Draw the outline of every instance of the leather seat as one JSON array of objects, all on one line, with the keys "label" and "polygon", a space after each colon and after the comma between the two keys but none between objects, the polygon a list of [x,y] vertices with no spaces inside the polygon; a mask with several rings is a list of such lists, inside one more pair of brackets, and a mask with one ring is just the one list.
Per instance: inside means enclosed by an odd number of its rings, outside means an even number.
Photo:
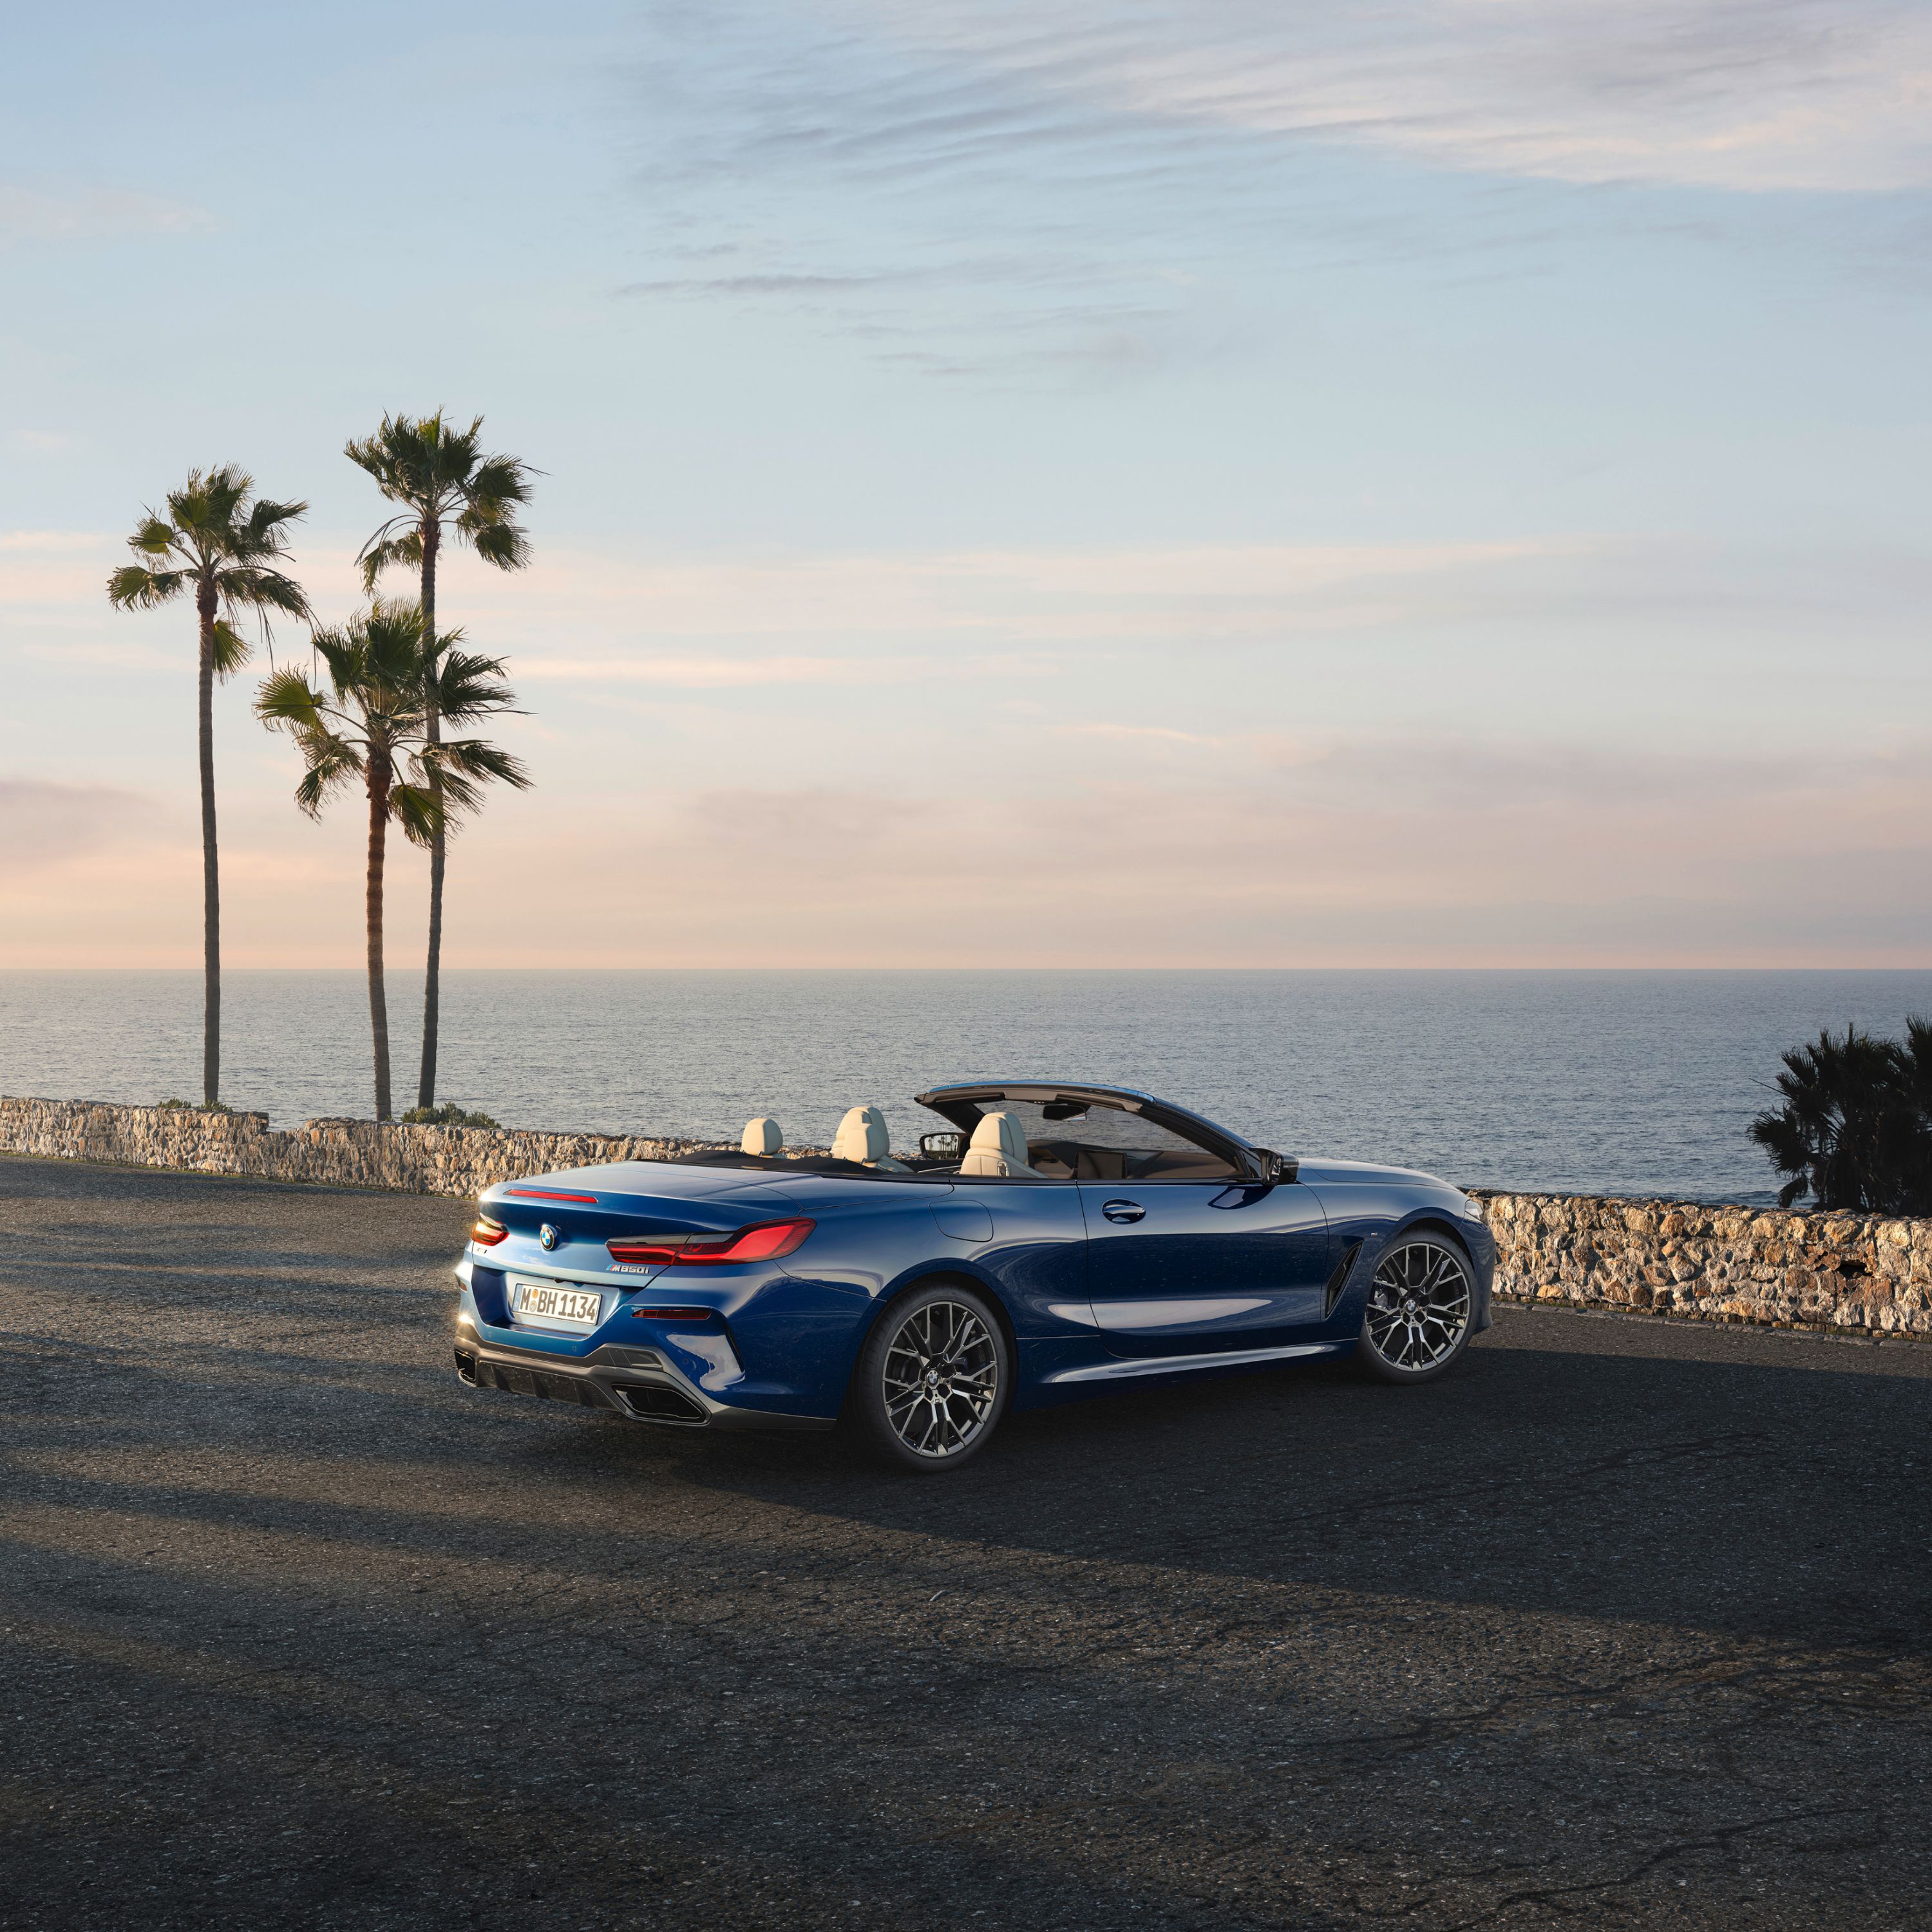
[{"label": "leather seat", "polygon": [[843,1118],[830,1150],[834,1158],[855,1162],[886,1171],[904,1172],[910,1171],[890,1156],[890,1136],[882,1112],[872,1106],[860,1106],[850,1108]]},{"label": "leather seat", "polygon": [[982,1116],[976,1126],[959,1169],[961,1176],[1042,1178],[1028,1162],[1028,1150],[1023,1125],[1017,1116],[1002,1110]]},{"label": "leather seat", "polygon": [[749,1156],[771,1156],[781,1154],[784,1144],[783,1133],[776,1120],[769,1116],[754,1118],[746,1124],[741,1141],[741,1150]]}]

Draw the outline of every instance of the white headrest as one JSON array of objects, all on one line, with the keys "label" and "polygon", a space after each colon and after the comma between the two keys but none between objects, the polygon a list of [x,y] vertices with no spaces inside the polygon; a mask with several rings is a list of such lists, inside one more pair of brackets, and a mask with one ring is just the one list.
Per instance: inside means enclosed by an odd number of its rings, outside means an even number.
[{"label": "white headrest", "polygon": [[748,1154],[757,1156],[775,1156],[780,1153],[784,1144],[783,1135],[777,1121],[770,1117],[757,1117],[746,1124],[741,1142],[741,1150]]},{"label": "white headrest", "polygon": [[868,1163],[880,1162],[888,1156],[890,1138],[881,1112],[874,1106],[863,1106],[851,1108],[843,1118],[830,1151],[835,1158]]},{"label": "white headrest", "polygon": [[972,1150],[998,1155],[1014,1167],[1027,1168],[1029,1154],[1024,1127],[1018,1116],[1002,1110],[982,1117],[975,1128],[969,1145]]}]

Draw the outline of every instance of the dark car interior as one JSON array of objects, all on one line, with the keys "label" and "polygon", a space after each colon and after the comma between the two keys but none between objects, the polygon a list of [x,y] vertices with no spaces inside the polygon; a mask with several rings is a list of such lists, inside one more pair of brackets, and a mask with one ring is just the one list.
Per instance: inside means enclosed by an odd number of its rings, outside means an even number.
[{"label": "dark car interior", "polygon": [[1236,1178],[1237,1172],[1232,1163],[1201,1148],[1135,1154],[1122,1148],[1088,1144],[1072,1138],[1028,1140],[1030,1164],[1043,1178],[1099,1180],[1222,1179]]},{"label": "dark car interior", "polygon": [[[1238,1178],[1242,1171],[1227,1156],[1126,1107],[1082,1097],[1068,1096],[1041,1100],[997,1095],[973,1100],[945,1100],[940,1108],[966,1136],[968,1145],[953,1171],[966,1178],[976,1175],[975,1150],[996,1142],[987,1124],[998,1114],[1010,1117],[1008,1172],[1012,1178],[1106,1181],[1206,1180]],[[994,1178],[988,1162],[976,1163],[978,1178]],[[1023,1136],[1024,1160],[1017,1158]]]},{"label": "dark car interior", "polygon": [[685,1162],[773,1172],[803,1172],[882,1179],[1038,1180],[1150,1182],[1240,1179],[1244,1170],[1226,1154],[1124,1106],[1070,1095],[1040,1100],[997,1094],[928,1100],[952,1130],[922,1136],[920,1154],[898,1159],[884,1156],[884,1140],[878,1137],[873,1160],[778,1151],[776,1123],[760,1120],[750,1124],[743,1150],[701,1152],[679,1157]]}]

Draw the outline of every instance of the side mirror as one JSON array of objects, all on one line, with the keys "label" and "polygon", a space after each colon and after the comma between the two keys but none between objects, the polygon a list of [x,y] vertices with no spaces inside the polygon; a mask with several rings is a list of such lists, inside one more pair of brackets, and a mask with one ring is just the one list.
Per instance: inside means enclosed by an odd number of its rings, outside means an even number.
[{"label": "side mirror", "polygon": [[930,1132],[920,1136],[920,1149],[922,1157],[944,1162],[962,1160],[966,1145],[966,1136],[960,1131]]},{"label": "side mirror", "polygon": [[1262,1165],[1263,1178],[1270,1181],[1285,1184],[1295,1182],[1298,1172],[1298,1160],[1295,1156],[1285,1156],[1268,1149],[1258,1148],[1256,1151]]}]

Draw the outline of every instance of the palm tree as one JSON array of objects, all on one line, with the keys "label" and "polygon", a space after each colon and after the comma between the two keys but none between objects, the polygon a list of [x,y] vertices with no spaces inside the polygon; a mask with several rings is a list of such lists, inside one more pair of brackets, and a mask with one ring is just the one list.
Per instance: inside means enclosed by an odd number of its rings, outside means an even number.
[{"label": "palm tree", "polygon": [[235,627],[240,612],[253,611],[267,638],[271,612],[305,618],[308,604],[298,585],[277,566],[287,558],[287,526],[306,513],[307,504],[256,498],[253,477],[234,464],[190,472],[185,484],[167,495],[166,515],[147,509],[128,543],[141,560],[115,570],[107,582],[109,601],[118,609],[157,608],[193,590],[199,622],[199,748],[204,885],[204,1107],[219,1106],[220,979],[218,855],[212,743],[212,688],[217,676],[224,680],[247,661],[250,646]]},{"label": "palm tree", "polygon": [[275,670],[262,684],[255,710],[268,728],[287,731],[301,749],[307,770],[294,794],[299,808],[315,819],[332,795],[359,778],[367,796],[369,818],[366,883],[367,954],[377,1120],[391,1118],[390,1054],[383,966],[383,902],[387,825],[393,820],[413,844],[430,847],[453,816],[478,806],[486,783],[498,780],[521,789],[530,782],[515,758],[482,740],[430,740],[427,727],[432,704],[446,722],[460,727],[512,707],[514,694],[501,681],[502,662],[456,650],[460,633],[446,634],[430,649],[419,606],[379,600],[340,630],[316,632],[313,643],[327,677],[328,690],[318,689],[299,668]]},{"label": "palm tree", "polygon": [[1808,1192],[1820,1209],[1882,1214],[1918,1213],[1932,1207],[1932,1128],[1928,1128],[1928,1103],[1932,1103],[1932,1026],[1914,1017],[1904,1045],[1847,1027],[1842,1038],[1823,1030],[1816,1042],[1786,1052],[1776,1084],[1784,1104],[1756,1118],[1748,1131],[1786,1180],[1778,1196],[1780,1207],[1789,1208]]},{"label": "palm tree", "polygon": [[[436,569],[446,526],[458,542],[469,544],[483,560],[508,572],[529,562],[530,544],[515,516],[529,497],[530,470],[519,458],[480,453],[481,416],[464,430],[446,423],[441,412],[418,419],[386,413],[376,434],[346,443],[344,454],[372,476],[385,496],[404,507],[375,531],[358,556],[371,596],[382,571],[395,565],[413,566],[419,571],[419,600],[428,638],[436,639]],[[422,1052],[417,1106],[428,1109],[435,1105],[440,1012],[440,968],[446,860],[445,833],[438,829],[430,842],[430,896]],[[441,715],[434,696],[434,652],[428,662],[428,742],[434,746],[440,740]],[[430,767],[432,788],[441,781],[434,766]]]}]

